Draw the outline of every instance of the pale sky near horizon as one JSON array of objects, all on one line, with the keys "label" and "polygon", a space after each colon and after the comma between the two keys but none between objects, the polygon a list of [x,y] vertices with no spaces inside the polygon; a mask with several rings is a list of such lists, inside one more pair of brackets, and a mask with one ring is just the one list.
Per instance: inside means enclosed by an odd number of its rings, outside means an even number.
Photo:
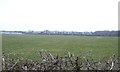
[{"label": "pale sky near horizon", "polygon": [[120,0],[0,0],[0,30],[1,30],[22,31],[34,30],[35,31],[48,30],[52,31],[56,30],[61,31],[87,31],[106,30],[118,30],[118,1],[120,1]]}]

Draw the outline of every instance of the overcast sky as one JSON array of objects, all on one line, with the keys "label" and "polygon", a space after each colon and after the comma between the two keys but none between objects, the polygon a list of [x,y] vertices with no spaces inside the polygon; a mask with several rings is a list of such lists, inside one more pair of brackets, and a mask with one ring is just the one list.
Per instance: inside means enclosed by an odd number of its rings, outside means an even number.
[{"label": "overcast sky", "polygon": [[32,30],[36,31],[47,30],[55,31],[53,30],[66,31],[87,31],[106,30],[117,30],[118,28],[118,1],[120,1],[120,0],[0,0],[0,24],[1,30],[14,30],[18,31],[20,30],[25,31]]}]

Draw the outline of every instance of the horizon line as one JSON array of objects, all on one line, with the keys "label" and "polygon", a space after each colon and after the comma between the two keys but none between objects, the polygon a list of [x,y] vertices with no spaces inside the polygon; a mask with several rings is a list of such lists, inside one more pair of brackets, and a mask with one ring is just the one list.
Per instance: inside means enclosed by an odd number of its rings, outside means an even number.
[{"label": "horizon line", "polygon": [[32,30],[28,29],[30,30],[0,30],[1,31],[34,31],[32,32],[37,31],[61,31],[74,32],[90,32],[103,31],[120,31],[120,30],[101,30],[89,31],[78,31],[70,30],[72,31],[62,30],[47,30],[49,29],[41,30]]}]

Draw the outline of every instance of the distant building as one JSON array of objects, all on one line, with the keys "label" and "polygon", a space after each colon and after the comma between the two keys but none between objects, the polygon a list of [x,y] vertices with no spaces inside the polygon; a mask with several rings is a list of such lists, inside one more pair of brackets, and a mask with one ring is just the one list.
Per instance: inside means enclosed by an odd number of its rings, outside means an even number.
[{"label": "distant building", "polygon": [[1,34],[23,34],[18,32],[12,31],[3,31],[1,32],[0,33]]}]

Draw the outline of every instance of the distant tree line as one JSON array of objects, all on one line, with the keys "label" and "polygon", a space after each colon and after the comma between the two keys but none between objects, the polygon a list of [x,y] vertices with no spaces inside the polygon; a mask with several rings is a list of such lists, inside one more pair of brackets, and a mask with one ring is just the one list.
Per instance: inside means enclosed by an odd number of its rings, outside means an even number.
[{"label": "distant tree line", "polygon": [[66,31],[53,31],[45,30],[43,31],[0,31],[0,33],[5,34],[32,34],[45,35],[71,35],[84,36],[120,36],[120,31],[102,31],[88,32],[82,32],[68,31],[70,32]]}]

